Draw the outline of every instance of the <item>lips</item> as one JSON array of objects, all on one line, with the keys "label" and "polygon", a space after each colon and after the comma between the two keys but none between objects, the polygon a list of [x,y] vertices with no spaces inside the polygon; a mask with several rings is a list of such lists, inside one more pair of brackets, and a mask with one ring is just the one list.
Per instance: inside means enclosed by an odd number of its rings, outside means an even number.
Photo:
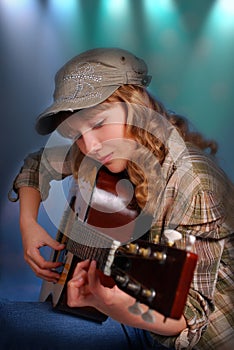
[{"label": "lips", "polygon": [[111,153],[103,157],[99,157],[101,158],[98,157],[97,159],[100,163],[105,164],[109,162],[112,158],[112,153]]}]

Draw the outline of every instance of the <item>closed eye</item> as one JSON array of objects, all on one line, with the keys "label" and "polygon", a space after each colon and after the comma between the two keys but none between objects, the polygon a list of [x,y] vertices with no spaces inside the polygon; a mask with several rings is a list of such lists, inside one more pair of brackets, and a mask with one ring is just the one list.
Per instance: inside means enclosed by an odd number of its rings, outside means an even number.
[{"label": "closed eye", "polygon": [[103,126],[104,122],[104,120],[101,120],[99,121],[92,126],[92,129],[97,129]]},{"label": "closed eye", "polygon": [[[97,122],[93,125],[92,124],[91,129],[95,129],[93,130],[101,128],[104,124],[104,120],[105,122],[104,118],[103,120],[101,120]],[[83,136],[82,133],[78,132],[73,139],[76,141],[82,139]]]}]

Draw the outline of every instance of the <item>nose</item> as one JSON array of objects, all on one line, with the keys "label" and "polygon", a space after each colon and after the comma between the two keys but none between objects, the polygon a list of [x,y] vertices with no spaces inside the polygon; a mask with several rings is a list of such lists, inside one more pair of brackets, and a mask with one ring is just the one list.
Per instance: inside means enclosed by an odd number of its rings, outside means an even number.
[{"label": "nose", "polygon": [[97,137],[95,137],[95,133],[93,131],[89,131],[85,133],[84,133],[82,137],[84,143],[85,149],[85,153],[88,154],[93,155],[98,152],[102,148],[102,144],[101,143]]}]

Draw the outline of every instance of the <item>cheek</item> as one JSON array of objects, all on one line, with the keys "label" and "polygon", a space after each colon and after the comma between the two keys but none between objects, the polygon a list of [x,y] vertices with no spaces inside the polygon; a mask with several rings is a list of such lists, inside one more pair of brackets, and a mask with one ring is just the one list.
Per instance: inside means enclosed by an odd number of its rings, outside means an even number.
[{"label": "cheek", "polygon": [[122,139],[125,137],[125,126],[121,124],[114,124],[110,125],[105,125],[107,126],[103,128],[103,132],[102,136],[103,140],[107,140]]},{"label": "cheek", "polygon": [[76,144],[80,151],[81,151],[84,155],[86,151],[84,143],[82,139],[80,139],[76,141]]}]

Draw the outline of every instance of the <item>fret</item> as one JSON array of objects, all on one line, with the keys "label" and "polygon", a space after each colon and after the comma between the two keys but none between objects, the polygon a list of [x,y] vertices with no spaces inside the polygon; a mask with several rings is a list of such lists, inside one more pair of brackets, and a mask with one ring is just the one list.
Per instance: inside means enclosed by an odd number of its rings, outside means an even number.
[{"label": "fret", "polygon": [[74,222],[71,230],[69,234],[69,239],[67,243],[66,249],[76,256],[82,260],[90,259],[91,260],[96,260],[98,268],[103,271],[108,271],[112,263],[114,257],[114,253],[121,243],[112,239],[112,238],[101,232],[96,230],[95,228],[88,224],[83,222],[76,218]]},{"label": "fret", "polygon": [[91,259],[89,260],[94,260],[97,262],[97,266],[100,270],[104,272],[104,270],[108,267],[111,262],[114,255],[114,253],[118,247],[118,245],[113,246],[109,248],[100,248],[90,247],[86,245],[83,245],[70,239],[67,243],[67,250],[82,260]]},{"label": "fret", "polygon": [[81,244],[85,245],[89,247],[104,248],[109,248],[112,246],[113,242],[113,238],[97,230],[92,226],[87,223],[84,223],[78,219],[76,219],[73,224],[71,231],[69,233],[68,237],[74,241]]}]

